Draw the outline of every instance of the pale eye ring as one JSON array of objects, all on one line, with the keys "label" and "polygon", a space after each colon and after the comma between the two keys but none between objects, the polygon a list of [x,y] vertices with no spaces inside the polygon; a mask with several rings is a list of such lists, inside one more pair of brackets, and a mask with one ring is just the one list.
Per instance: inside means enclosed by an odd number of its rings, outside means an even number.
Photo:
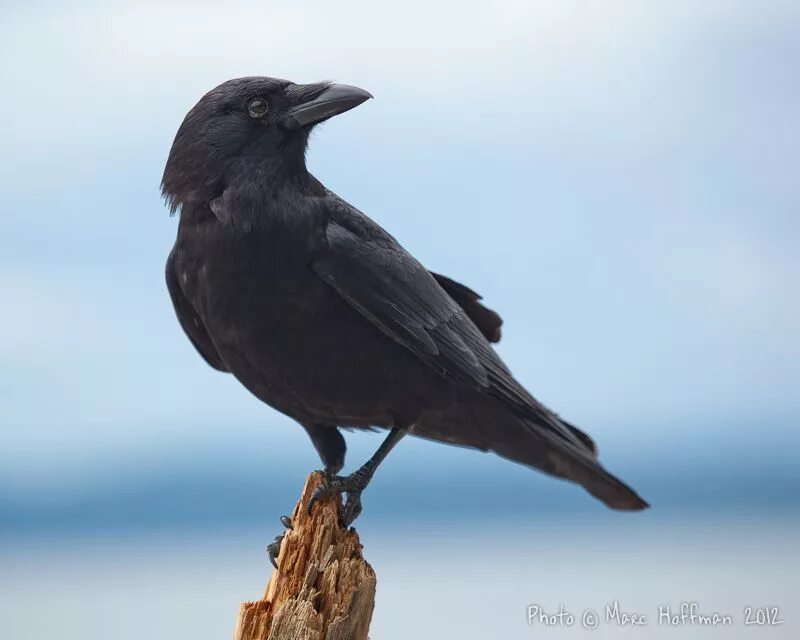
[{"label": "pale eye ring", "polygon": [[260,98],[254,98],[247,104],[248,114],[253,118],[263,118],[266,114],[268,110],[268,104],[264,99]]}]

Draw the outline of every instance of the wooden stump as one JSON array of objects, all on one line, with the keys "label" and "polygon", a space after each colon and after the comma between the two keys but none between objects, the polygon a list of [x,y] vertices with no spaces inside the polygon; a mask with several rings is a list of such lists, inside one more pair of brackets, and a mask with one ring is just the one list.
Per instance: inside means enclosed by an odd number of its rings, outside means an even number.
[{"label": "wooden stump", "polygon": [[307,505],[315,489],[323,481],[319,473],[312,473],[307,479],[300,499],[292,515],[292,529],[286,532],[277,562],[278,569],[273,571],[262,600],[242,603],[239,612],[233,640],[366,640],[374,606],[376,579],[373,569],[362,557],[360,540],[354,530],[343,531],[339,526],[340,498],[334,497],[316,504],[311,515],[307,514]]}]

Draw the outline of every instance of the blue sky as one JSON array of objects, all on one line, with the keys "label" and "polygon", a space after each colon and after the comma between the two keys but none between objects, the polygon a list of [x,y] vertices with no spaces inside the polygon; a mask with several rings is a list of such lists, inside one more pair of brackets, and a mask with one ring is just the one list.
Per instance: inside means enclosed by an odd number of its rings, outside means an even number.
[{"label": "blue sky", "polygon": [[[127,470],[196,464],[203,478],[223,461],[207,454],[221,443],[258,442],[267,465],[276,449],[297,479],[316,462],[301,430],[201,362],[173,319],[162,270],[177,227],[159,197],[158,183],[171,140],[184,114],[205,91],[232,76],[271,75],[306,82],[328,78],[365,87],[376,99],[322,126],[312,138],[308,164],[322,181],[384,225],[424,263],[473,287],[506,319],[501,355],[536,396],[596,436],[604,458],[636,471],[672,452],[692,450],[693,472],[732,461],[730,451],[755,452],[755,467],[790,469],[800,415],[800,277],[797,152],[800,147],[800,85],[795,66],[800,53],[800,22],[796,3],[583,2],[409,3],[388,7],[365,2],[183,4],[157,3],[10,4],[0,28],[3,158],[0,162],[0,293],[0,466],[11,494],[79,490]],[[443,463],[451,457],[470,469],[474,458],[443,447],[408,445]],[[518,471],[494,464],[490,473],[507,481]],[[361,456],[377,441],[355,447]]]}]

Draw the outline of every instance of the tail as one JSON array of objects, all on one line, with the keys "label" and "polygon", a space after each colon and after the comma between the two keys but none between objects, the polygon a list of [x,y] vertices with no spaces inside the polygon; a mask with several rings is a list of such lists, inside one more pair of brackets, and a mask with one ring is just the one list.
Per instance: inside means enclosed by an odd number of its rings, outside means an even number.
[{"label": "tail", "polygon": [[635,492],[632,488],[604,469],[597,460],[587,460],[563,454],[559,452],[550,452],[550,457],[554,460],[557,471],[555,475],[571,480],[579,484],[588,492],[603,502],[612,509],[628,511],[635,511],[647,509],[650,505]]},{"label": "tail", "polygon": [[566,439],[548,428],[526,420],[518,420],[511,434],[498,429],[498,437],[489,447],[500,456],[576,483],[611,508],[616,510],[635,511],[647,509],[650,505],[630,487],[604,469],[597,459],[597,450],[592,439],[587,435],[569,423],[562,423],[576,436],[576,441]]}]

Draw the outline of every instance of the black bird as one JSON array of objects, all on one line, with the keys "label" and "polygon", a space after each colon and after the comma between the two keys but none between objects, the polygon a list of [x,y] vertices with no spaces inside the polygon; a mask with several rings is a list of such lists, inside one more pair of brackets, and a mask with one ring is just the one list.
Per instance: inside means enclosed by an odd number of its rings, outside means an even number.
[{"label": "black bird", "polygon": [[[172,212],[180,211],[177,239],[166,264],[166,279],[177,316],[190,340],[212,368],[231,373],[260,400],[298,421],[306,429],[324,464],[328,480],[320,495],[347,493],[341,524],[348,527],[361,511],[361,495],[381,461],[405,434],[483,450],[579,484],[611,508],[636,511],[649,505],[599,464],[593,439],[539,403],[511,374],[489,343],[499,340],[501,320],[497,314],[481,305],[477,293],[449,278],[429,272],[379,225],[322,185],[306,168],[305,155],[310,130],[317,124],[364,102],[372,95],[356,87],[326,83],[303,85],[263,76],[229,80],[206,94],[187,114],[171,147],[161,188]],[[336,476],[343,466],[346,446],[338,427],[391,429],[374,456],[351,476]]]}]

